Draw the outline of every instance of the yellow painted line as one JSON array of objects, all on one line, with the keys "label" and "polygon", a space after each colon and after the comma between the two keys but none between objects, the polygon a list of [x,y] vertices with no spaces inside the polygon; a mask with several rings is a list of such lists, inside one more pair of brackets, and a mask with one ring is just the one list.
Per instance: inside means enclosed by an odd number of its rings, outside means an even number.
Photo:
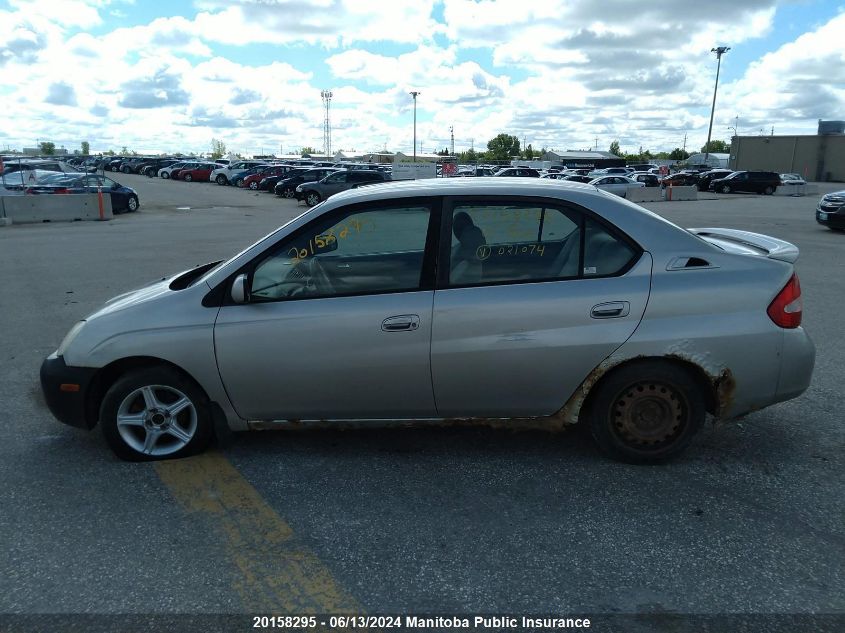
[{"label": "yellow painted line", "polygon": [[241,597],[246,611],[267,614],[363,613],[361,607],[337,582],[316,555],[298,542],[290,526],[283,521],[223,455],[215,451],[186,459],[157,462],[154,470],[186,512],[204,517],[216,532],[222,546],[238,573],[233,587]]}]

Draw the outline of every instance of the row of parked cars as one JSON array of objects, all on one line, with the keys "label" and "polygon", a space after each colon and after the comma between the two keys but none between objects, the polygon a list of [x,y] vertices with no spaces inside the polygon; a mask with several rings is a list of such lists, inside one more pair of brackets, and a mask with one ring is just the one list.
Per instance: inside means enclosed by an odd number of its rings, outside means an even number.
[{"label": "row of parked cars", "polygon": [[65,194],[102,193],[109,196],[113,213],[134,212],[140,207],[140,199],[137,191],[118,182],[103,174],[78,171],[79,166],[69,161],[60,161],[53,159],[15,159],[5,163],[0,178],[0,193],[6,195],[25,194]]},{"label": "row of parked cars", "polygon": [[312,206],[334,194],[347,189],[390,180],[392,171],[389,166],[369,164],[321,162],[317,161],[271,162],[264,160],[241,160],[223,164],[207,161],[190,160],[164,161],[160,164],[142,166],[138,172],[151,177],[189,182],[212,182],[222,186],[231,185],[255,191],[267,191],[285,198],[295,198]]}]

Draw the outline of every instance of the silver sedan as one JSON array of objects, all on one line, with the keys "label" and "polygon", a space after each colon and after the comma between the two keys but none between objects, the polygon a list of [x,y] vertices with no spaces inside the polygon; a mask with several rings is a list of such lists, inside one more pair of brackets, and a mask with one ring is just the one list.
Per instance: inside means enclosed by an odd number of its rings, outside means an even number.
[{"label": "silver sedan", "polygon": [[554,428],[580,423],[587,427],[604,453],[628,462],[660,462],[687,448],[707,416],[728,420],[801,394],[810,383],[816,351],[802,325],[801,289],[793,266],[799,251],[792,244],[760,234],[719,228],[683,229],[630,202],[582,184],[534,179],[477,178],[412,181],[372,186],[335,195],[228,260],[201,266],[116,297],[74,327],[41,367],[42,388],[51,411],[62,422],[89,429],[99,423],[109,445],[122,458],[136,460],[178,457],[202,451],[216,433],[299,424],[470,420]]},{"label": "silver sedan", "polygon": [[633,188],[643,188],[645,184],[624,176],[603,176],[590,181],[589,184],[601,189],[622,197],[627,197],[627,192]]}]

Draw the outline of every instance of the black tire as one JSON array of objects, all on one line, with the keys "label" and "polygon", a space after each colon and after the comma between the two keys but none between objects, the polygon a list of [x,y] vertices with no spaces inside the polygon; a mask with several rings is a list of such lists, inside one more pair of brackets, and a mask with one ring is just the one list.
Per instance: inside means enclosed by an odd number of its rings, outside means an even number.
[{"label": "black tire", "polygon": [[[132,371],[119,378],[107,391],[100,408],[100,424],[103,435],[110,448],[120,458],[129,461],[149,461],[184,457],[201,452],[207,448],[213,436],[213,424],[209,401],[202,389],[191,380],[172,368],[163,366]],[[139,426],[125,426],[122,434],[117,423],[117,418],[122,406],[129,415],[142,415],[144,411],[144,396],[137,393],[144,387],[150,387],[161,405],[172,404],[167,397],[178,397],[172,390],[179,392],[186,397],[193,409],[183,409],[170,421],[165,421],[161,427],[154,427],[152,418],[159,414],[164,419],[166,409],[151,415],[151,420]],[[144,441],[148,435],[147,428],[159,428],[155,432],[159,440],[152,445],[153,454],[142,453]],[[185,441],[170,435],[164,426],[178,428],[186,437],[191,427],[190,440]],[[130,437],[135,447],[123,436]],[[173,450],[174,446],[181,444],[181,448]]]},{"label": "black tire", "polygon": [[321,202],[321,198],[320,194],[314,191],[308,191],[304,197],[306,203],[309,207],[314,206],[320,202]]},{"label": "black tire", "polygon": [[295,193],[294,189],[290,187],[287,187],[283,189],[282,194],[281,192],[282,197],[290,199],[295,197]]},{"label": "black tire", "polygon": [[775,189],[771,186],[766,186],[763,191],[764,195],[771,195],[774,193]]},{"label": "black tire", "polygon": [[119,168],[116,164],[115,166],[112,166],[111,169],[112,172],[118,172]]},{"label": "black tire", "polygon": [[189,173],[184,176],[184,181],[188,182],[192,182],[192,175]]},{"label": "black tire", "polygon": [[169,172],[165,171],[163,171],[161,177],[163,179],[170,179],[171,177]]},{"label": "black tire", "polygon": [[673,363],[656,360],[630,363],[612,371],[599,383],[590,395],[590,404],[588,412],[589,429],[600,449],[611,458],[628,463],[660,463],[675,457],[687,447],[704,422],[706,411],[704,396],[698,383],[688,370]]},{"label": "black tire", "polygon": [[240,188],[243,184],[243,180],[239,178],[238,178],[233,181],[233,186]]},{"label": "black tire", "polygon": [[249,185],[249,188],[252,190],[257,190],[259,187],[259,183],[256,181],[251,181]]},{"label": "black tire", "polygon": [[721,193],[726,194],[731,193],[731,189],[730,186],[726,185],[722,185],[720,188]]},{"label": "black tire", "polygon": [[845,232],[845,228],[835,227],[828,227],[831,231],[838,232]]},{"label": "black tire", "polygon": [[215,180],[218,185],[222,186],[227,185],[228,181],[226,176],[222,174],[219,174],[216,178]]},{"label": "black tire", "polygon": [[130,212],[136,212],[139,206],[139,202],[138,198],[134,196],[130,196],[127,202],[127,210]]}]

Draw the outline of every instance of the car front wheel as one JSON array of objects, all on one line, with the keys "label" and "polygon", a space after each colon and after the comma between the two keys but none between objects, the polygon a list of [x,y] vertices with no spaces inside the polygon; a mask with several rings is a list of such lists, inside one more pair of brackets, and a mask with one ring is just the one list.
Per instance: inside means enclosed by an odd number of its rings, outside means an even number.
[{"label": "car front wheel", "polygon": [[309,191],[305,197],[305,201],[308,206],[314,206],[321,201],[321,196],[317,192]]},{"label": "car front wheel", "polygon": [[251,181],[253,182],[250,182],[249,187],[251,190],[257,190],[259,187],[259,183],[255,181]]},{"label": "car front wheel", "polygon": [[629,463],[654,463],[666,461],[680,453],[687,447],[703,424],[706,408],[703,394],[695,378],[684,367],[663,361],[634,362],[621,367],[607,375],[596,387],[596,391],[592,394],[588,417],[591,434],[602,451],[612,458]]},{"label": "car front wheel", "polygon": [[187,174],[184,176],[184,180],[187,182],[191,182],[192,180],[192,176],[191,174]]},{"label": "car front wheel", "polygon": [[217,184],[222,186],[227,184],[227,177],[221,174],[217,176],[215,180]]},{"label": "car front wheel", "polygon": [[127,205],[127,209],[131,212],[136,212],[139,206],[139,202],[137,198],[132,195],[128,200]]},{"label": "car front wheel", "polygon": [[207,447],[212,437],[212,422],[208,398],[195,383],[170,367],[157,367],[130,372],[115,382],[105,395],[100,410],[100,424],[106,441],[117,456],[127,461],[145,461],[183,457],[200,452]]},{"label": "car front wheel", "polygon": [[774,188],[771,186],[766,186],[763,192],[766,195],[772,195],[774,192]]},{"label": "car front wheel", "polygon": [[166,172],[162,172],[161,177],[163,179],[168,179],[170,178],[170,174],[169,173],[165,171]]},{"label": "car front wheel", "polygon": [[731,190],[729,186],[727,185],[723,185],[720,189],[721,193],[726,194],[731,192]]},{"label": "car front wheel", "polygon": [[294,197],[295,196],[295,192],[293,188],[287,187],[283,189],[282,193],[282,197],[287,198],[289,199]]}]

